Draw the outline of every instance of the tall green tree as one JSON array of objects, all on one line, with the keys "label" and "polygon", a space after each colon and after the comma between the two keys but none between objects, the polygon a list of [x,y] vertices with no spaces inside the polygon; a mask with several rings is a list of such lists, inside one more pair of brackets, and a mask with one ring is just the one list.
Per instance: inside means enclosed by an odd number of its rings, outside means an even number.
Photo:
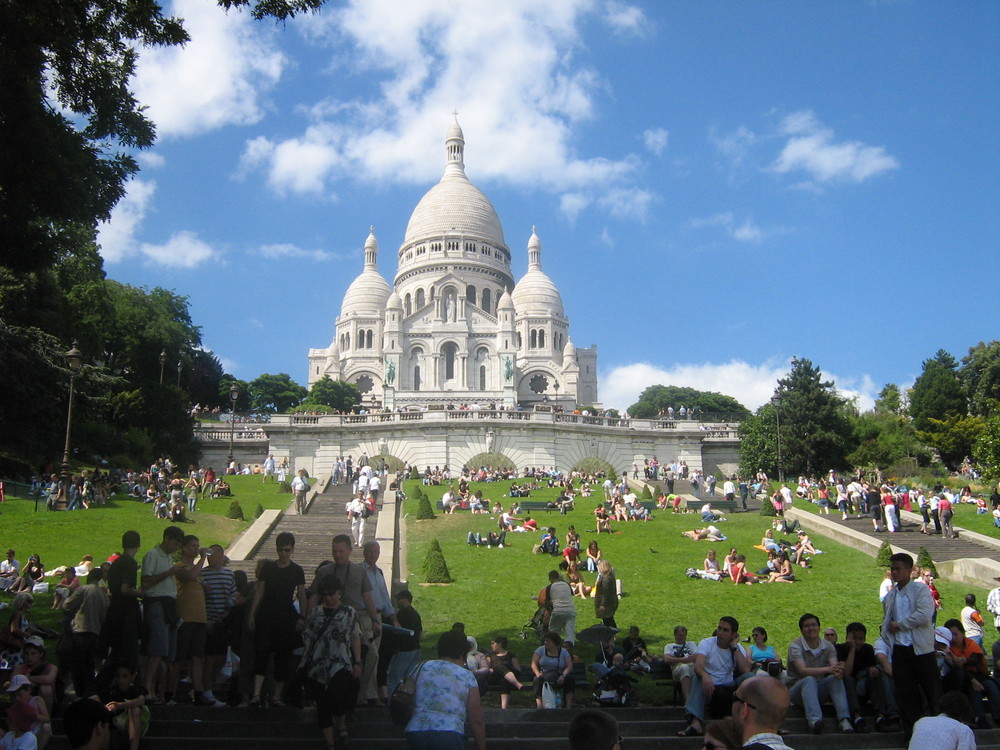
[{"label": "tall green tree", "polygon": [[903,404],[901,391],[896,383],[887,383],[880,392],[875,402],[875,412],[881,414],[886,414],[901,415],[903,412]]},{"label": "tall green tree", "polygon": [[264,373],[248,384],[250,395],[251,407],[257,412],[286,412],[291,408],[300,404],[308,394],[308,390],[294,381],[287,373],[271,374]]},{"label": "tall green tree", "polygon": [[970,414],[981,416],[988,416],[1000,401],[1000,341],[994,340],[988,343],[980,342],[969,350],[969,354],[962,359],[962,366],[959,372],[960,380],[968,402]]},{"label": "tall green tree", "polygon": [[773,403],[767,403],[759,408],[754,414],[740,422],[738,433],[740,440],[740,475],[745,476],[753,476],[759,471],[764,471],[770,477],[779,477],[778,461],[776,409]]},{"label": "tall green tree", "polygon": [[921,375],[917,378],[910,392],[909,412],[918,431],[929,431],[934,428],[930,420],[961,416],[967,413],[967,402],[957,371],[958,362],[945,350],[939,350],[934,357],[923,362]]},{"label": "tall green tree", "polygon": [[990,415],[984,419],[981,429],[973,445],[973,458],[987,480],[994,482],[1000,481],[1000,401],[995,401],[987,405]]},{"label": "tall green tree", "polygon": [[703,413],[716,414],[722,413],[730,415],[729,419],[736,420],[751,416],[751,412],[733,397],[715,392],[707,392],[688,387],[655,385],[647,387],[641,394],[638,401],[629,408],[629,414],[634,417],[646,419],[655,417],[669,407],[673,407],[677,411],[683,405],[687,410],[700,409]]}]

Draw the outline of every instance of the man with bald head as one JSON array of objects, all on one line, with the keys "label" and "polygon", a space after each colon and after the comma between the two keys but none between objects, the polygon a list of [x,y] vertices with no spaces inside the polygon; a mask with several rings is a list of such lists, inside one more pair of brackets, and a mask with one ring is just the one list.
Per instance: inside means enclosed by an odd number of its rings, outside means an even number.
[{"label": "man with bald head", "polygon": [[778,733],[790,705],[789,691],[779,680],[766,675],[751,678],[740,684],[733,695],[732,716],[742,735],[744,748],[751,748],[755,750],[792,750]]}]

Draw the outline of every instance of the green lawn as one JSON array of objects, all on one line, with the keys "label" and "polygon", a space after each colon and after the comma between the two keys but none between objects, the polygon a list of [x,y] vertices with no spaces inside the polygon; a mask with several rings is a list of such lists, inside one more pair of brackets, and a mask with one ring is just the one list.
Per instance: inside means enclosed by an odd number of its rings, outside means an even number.
[{"label": "green lawn", "polygon": [[[721,543],[696,542],[681,536],[681,532],[701,525],[698,514],[676,515],[660,512],[648,523],[615,524],[615,535],[595,535],[592,511],[599,498],[577,502],[577,509],[564,517],[555,512],[536,513],[540,525],[554,525],[563,541],[568,524],[574,524],[585,545],[595,537],[623,583],[624,593],[616,618],[620,628],[638,624],[652,652],[661,653],[664,644],[672,640],[672,626],[684,623],[695,641],[710,635],[722,614],[737,617],[744,637],[758,624],[767,628],[771,642],[781,654],[798,634],[797,618],[807,610],[818,615],[823,623],[835,626],[843,637],[845,624],[856,619],[867,624],[872,641],[882,619],[877,592],[883,575],[872,557],[836,544],[818,534],[810,535],[824,553],[813,558],[813,569],[796,569],[800,580],[794,584],[738,585],[685,578],[686,567],[700,567],[708,549],[714,546],[721,560],[731,545],[746,555],[751,571],[764,567],[766,554],[754,548],[772,520],[753,513],[731,515],[720,527],[730,539]],[[511,544],[502,550],[468,546],[465,537],[470,530],[484,533],[497,525],[495,517],[461,511],[426,521],[414,521],[418,505],[413,499],[416,482],[408,482],[406,506],[410,583],[428,635],[425,644],[434,644],[436,635],[460,620],[485,649],[492,633],[507,634],[519,658],[528,659],[534,643],[515,638],[536,609],[532,598],[547,582],[547,572],[555,568],[560,559],[531,553],[538,534],[507,534]],[[420,586],[422,562],[431,539],[439,540],[455,584]],[[941,580],[938,587],[945,603],[939,621],[959,614],[967,588]],[[592,602],[577,599],[577,630],[597,622]],[[488,499],[510,504],[512,499],[503,497],[510,483],[474,485]],[[556,490],[533,491],[531,500],[554,499]],[[443,493],[444,487],[424,488],[435,503]],[[984,606],[988,589],[973,590]],[[592,647],[580,646],[585,660],[590,658]],[[584,573],[585,580],[593,583],[594,575]],[[988,633],[987,649],[996,634]]]}]

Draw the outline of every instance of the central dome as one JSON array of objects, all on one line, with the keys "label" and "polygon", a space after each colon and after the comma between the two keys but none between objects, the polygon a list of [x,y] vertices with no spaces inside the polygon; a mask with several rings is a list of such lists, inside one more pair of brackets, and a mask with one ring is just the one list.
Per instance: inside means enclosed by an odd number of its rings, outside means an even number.
[{"label": "central dome", "polygon": [[429,190],[415,207],[407,226],[403,246],[408,246],[419,240],[438,237],[452,233],[485,240],[500,246],[505,247],[502,227],[496,211],[487,197],[469,181],[464,170],[464,135],[456,120],[449,129],[446,139],[446,168],[440,182]]}]

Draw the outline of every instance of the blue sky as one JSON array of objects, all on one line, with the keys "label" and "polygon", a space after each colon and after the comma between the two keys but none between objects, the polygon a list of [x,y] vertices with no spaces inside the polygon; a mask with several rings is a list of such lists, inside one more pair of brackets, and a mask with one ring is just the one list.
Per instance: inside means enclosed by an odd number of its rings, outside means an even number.
[{"label": "blue sky", "polygon": [[1000,2],[690,2],[363,0],[330,3],[320,13],[280,26],[222,13],[211,0],[174,0],[165,7],[184,18],[193,41],[183,49],[145,52],[134,84],[161,136],[100,238],[109,276],[124,282],[168,288],[187,296],[205,343],[238,378],[285,371],[305,383],[308,348],[329,346],[344,291],[361,269],[370,224],[380,243],[379,270],[391,282],[409,213],[444,170],[443,138],[455,109],[465,132],[467,174],[498,209],[518,279],[527,269],[527,241],[535,224],[543,245],[543,268],[561,290],[576,346],[599,345],[601,398],[607,406],[626,408],[648,384],[673,384],[731,393],[753,409],[766,400],[793,356],[808,357],[865,406],[885,383],[912,384],[924,360],[943,347],[960,359],[977,342],[998,337],[1000,317],[995,299],[1000,231]]}]

